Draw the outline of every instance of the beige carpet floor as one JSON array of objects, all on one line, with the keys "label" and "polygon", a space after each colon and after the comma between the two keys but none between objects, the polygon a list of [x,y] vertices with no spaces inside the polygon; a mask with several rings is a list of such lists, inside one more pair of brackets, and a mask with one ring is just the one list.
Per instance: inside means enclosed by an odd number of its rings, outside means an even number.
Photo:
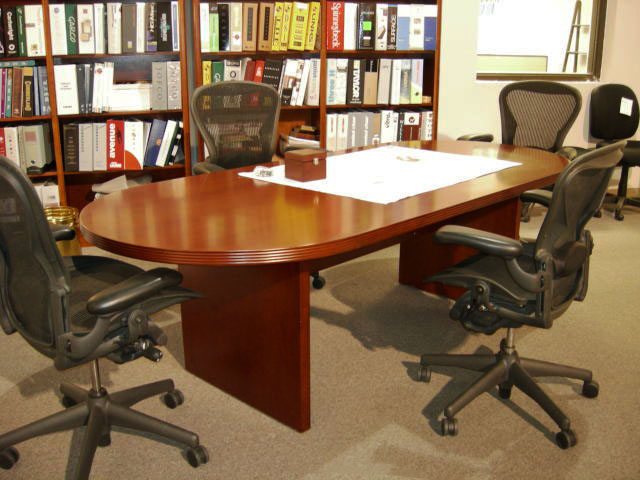
[{"label": "beige carpet floor", "polygon": [[[596,400],[580,396],[581,383],[562,379],[542,379],[542,385],[570,417],[578,438],[577,446],[564,452],[555,445],[556,424],[533,402],[515,388],[510,400],[501,400],[495,391],[484,394],[457,415],[460,431],[457,437],[440,437],[437,422],[443,408],[478,375],[453,368],[436,368],[429,385],[415,380],[421,352],[472,352],[496,350],[501,336],[473,335],[448,319],[448,301],[396,284],[397,248],[390,248],[325,271],[327,287],[311,294],[312,382],[312,430],[299,434],[184,371],[179,308],[173,308],[156,317],[171,338],[163,360],[156,365],[144,359],[119,366],[107,361],[102,363],[103,381],[111,391],[171,376],[187,398],[183,406],[169,411],[156,397],[138,404],[139,410],[198,432],[211,457],[207,465],[193,470],[181,456],[180,448],[116,430],[110,447],[98,449],[91,476],[97,479],[291,479],[314,480],[363,479],[640,479],[640,375],[640,326],[638,278],[640,274],[640,209],[627,208],[624,222],[615,222],[610,211],[589,223],[595,239],[589,293],[584,303],[575,303],[550,331],[527,328],[518,329],[515,342],[521,355],[593,369],[602,390]],[[63,372],[55,371],[50,360],[36,353],[18,335],[0,336],[0,432],[8,430],[60,409],[57,385],[62,379],[88,386],[88,369],[82,367]],[[72,478],[83,429],[30,440],[18,445],[22,460],[10,471],[0,470],[0,479]],[[531,224],[523,224],[523,236],[531,236],[539,224],[541,212],[536,210]]]}]

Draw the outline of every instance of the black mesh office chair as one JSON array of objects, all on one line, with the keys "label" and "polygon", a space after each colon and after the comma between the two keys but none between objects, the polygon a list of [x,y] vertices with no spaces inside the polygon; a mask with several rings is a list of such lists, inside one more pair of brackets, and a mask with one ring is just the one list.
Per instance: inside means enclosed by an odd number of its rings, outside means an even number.
[{"label": "black mesh office chair", "polygon": [[[580,151],[573,147],[563,147],[563,143],[581,108],[582,100],[580,92],[573,87],[562,83],[549,81],[521,81],[508,84],[500,91],[499,102],[501,121],[502,144],[530,147],[558,153],[570,159],[575,158]],[[461,136],[458,140],[493,141],[492,134],[473,134]],[[522,220],[528,222],[532,203],[524,203],[522,210]]]},{"label": "black mesh office chair", "polygon": [[276,90],[267,84],[243,81],[226,81],[201,86],[194,91],[191,100],[191,111],[193,119],[204,141],[209,155],[205,162],[197,162],[194,167],[194,174],[209,173],[214,171],[271,162],[275,150],[280,109],[280,97]]},{"label": "black mesh office chair", "polygon": [[30,181],[6,157],[0,157],[0,318],[3,330],[7,333],[19,332],[33,348],[52,359],[56,368],[62,370],[86,363],[91,363],[91,390],[64,383],[60,387],[63,405],[68,409],[0,435],[0,468],[11,469],[20,457],[13,446],[26,440],[50,433],[86,426],[75,479],[88,479],[97,446],[107,446],[110,442],[111,426],[118,426],[154,434],[186,446],[185,455],[194,467],[208,461],[206,449],[199,444],[198,435],[128,408],[142,400],[160,393],[166,406],[174,408],[183,402],[183,396],[170,379],[160,381],[110,394],[101,386],[98,359],[104,356],[120,364],[143,356],[157,362],[163,354],[154,346],[166,344],[166,334],[149,319],[150,315],[172,305],[201,296],[195,292],[178,286],[182,279],[179,272],[166,268],[157,268],[147,271],[118,260],[96,256],[61,257],[54,240],[73,238],[73,230],[62,226],[48,227],[40,201]]},{"label": "black mesh office chair", "polygon": [[[638,100],[634,92],[628,86],[619,84],[604,84],[592,90],[590,100],[590,137],[601,140],[596,146],[600,146],[623,139],[627,139],[635,135],[638,128],[640,115],[639,114]],[[615,203],[616,203],[614,217],[621,221],[624,217],[622,210],[625,204],[640,206],[640,199],[634,198],[627,198],[627,186],[630,167],[640,166],[640,141],[628,140],[620,164],[622,168]]]},{"label": "black mesh office chair", "polygon": [[492,334],[502,327],[507,329],[506,336],[501,342],[499,352],[494,355],[425,354],[421,357],[420,378],[429,382],[432,366],[455,366],[484,373],[474,383],[445,409],[441,425],[443,435],[457,435],[456,414],[476,397],[497,385],[501,398],[508,398],[514,385],[538,403],[560,427],[555,439],[561,448],[572,447],[577,441],[568,418],[532,378],[539,376],[559,376],[583,380],[583,396],[592,398],[598,395],[599,387],[588,370],[519,357],[514,345],[514,329],[526,325],[539,328],[550,328],[554,320],[563,314],[574,300],[583,300],[587,291],[589,259],[593,245],[590,233],[584,227],[600,205],[613,170],[622,156],[623,141],[581,155],[568,165],[558,178],[553,191],[533,191],[527,200],[534,201],[538,198],[549,208],[535,241],[521,241],[470,228],[450,225],[439,229],[435,236],[438,242],[463,245],[477,249],[480,253],[425,280],[466,288],[467,292],[458,299],[450,311],[450,316],[471,331]]},{"label": "black mesh office chair", "polygon": [[[280,110],[280,96],[274,88],[266,84],[246,81],[228,81],[203,85],[195,90],[191,99],[191,114],[207,148],[209,155],[205,162],[196,163],[193,170],[194,174],[204,174],[222,170],[271,162],[276,148],[277,132]],[[325,279],[317,272],[312,272],[312,286],[320,290],[325,284]]]}]

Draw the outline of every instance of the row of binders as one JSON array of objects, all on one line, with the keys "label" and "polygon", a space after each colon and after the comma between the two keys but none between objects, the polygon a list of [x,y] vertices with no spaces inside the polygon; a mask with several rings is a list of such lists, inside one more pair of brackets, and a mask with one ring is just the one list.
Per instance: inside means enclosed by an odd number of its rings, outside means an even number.
[{"label": "row of binders", "polygon": [[326,50],[354,50],[358,49],[383,51],[390,50],[435,50],[436,42],[438,7],[436,5],[405,3],[391,4],[383,3],[326,1]]},{"label": "row of binders", "polygon": [[50,114],[50,102],[46,66],[36,66],[33,60],[12,62],[0,62],[0,118],[44,116]]},{"label": "row of binders", "polygon": [[423,97],[423,59],[379,59],[327,58],[327,105],[368,105],[385,104],[394,105],[430,103],[431,97]]},{"label": "row of binders", "polygon": [[181,69],[179,61],[151,62],[151,83],[147,82],[124,83],[118,84],[114,83],[114,62],[87,64],[67,64],[54,66],[57,109],[59,115],[155,110],[180,110],[182,106],[181,83]]},{"label": "row of binders", "polygon": [[49,4],[52,50],[53,55],[100,54],[129,54],[162,51],[170,52],[179,50],[179,6],[177,1],[139,2],[84,3],[80,4],[68,3]]},{"label": "row of binders", "polygon": [[44,28],[43,13],[42,6],[33,4],[25,5],[8,5],[9,2],[3,2],[4,4],[0,6],[0,57],[40,57],[44,56],[46,52]]},{"label": "row of binders", "polygon": [[45,170],[46,166],[52,162],[51,139],[50,129],[49,124],[35,124],[16,126],[10,126],[0,127],[0,155],[12,160],[25,174],[41,174]]},{"label": "row of binders", "polygon": [[282,2],[245,3],[239,2],[201,2],[200,7],[201,52],[240,51],[290,51],[318,50],[318,33],[320,22],[320,2],[291,2]]},{"label": "row of binders", "polygon": [[340,151],[350,148],[354,148],[399,141],[420,140],[426,141],[432,139],[433,112],[429,110],[415,111],[403,111],[382,110],[378,111],[355,111],[327,114],[326,119],[327,123],[326,146],[327,151]]},{"label": "row of binders", "polygon": [[183,126],[181,121],[156,119],[151,122],[136,120],[126,120],[110,119],[105,122],[97,123],[67,123],[63,127],[64,172],[118,170],[140,170],[144,167],[164,166],[180,162],[183,157],[182,150],[182,133]]},{"label": "row of binders", "polygon": [[280,93],[282,106],[319,105],[320,73],[320,60],[316,58],[308,59],[280,58],[276,59],[254,60],[248,57],[240,59],[227,59],[220,61],[203,61],[203,84],[213,83],[230,80],[244,80],[268,84]]}]

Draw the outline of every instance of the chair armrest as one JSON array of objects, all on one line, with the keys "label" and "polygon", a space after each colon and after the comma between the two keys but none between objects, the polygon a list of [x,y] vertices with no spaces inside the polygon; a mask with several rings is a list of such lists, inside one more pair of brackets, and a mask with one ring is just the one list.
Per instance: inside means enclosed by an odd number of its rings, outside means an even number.
[{"label": "chair armrest", "polygon": [[504,236],[472,228],[454,225],[448,225],[439,229],[435,235],[436,240],[440,243],[454,244],[466,246],[476,249],[483,253],[508,259],[515,258],[521,254],[523,247],[520,241]]},{"label": "chair armrest", "polygon": [[572,162],[576,157],[594,149],[590,149],[581,147],[574,147],[568,146],[570,147],[563,147],[555,152],[556,153],[566,158]]},{"label": "chair armrest", "polygon": [[492,142],[494,138],[495,137],[491,134],[483,133],[481,134],[469,134],[463,135],[457,138],[457,140],[462,141],[471,141]]},{"label": "chair armrest", "polygon": [[204,161],[206,162],[199,162],[193,165],[193,172],[195,175],[212,173],[225,170],[224,168],[216,164]]},{"label": "chair armrest", "polygon": [[53,223],[49,222],[49,226],[53,235],[54,241],[69,240],[74,239],[76,234],[75,230],[73,228],[63,225]]},{"label": "chair armrest", "polygon": [[536,189],[523,192],[520,196],[520,198],[523,202],[536,203],[544,206],[548,208],[551,205],[552,191],[540,189]]},{"label": "chair armrest", "polygon": [[104,315],[122,311],[150,297],[164,289],[179,285],[182,280],[182,276],[178,271],[162,267],[140,273],[106,289],[92,296],[87,303],[87,311],[92,314],[97,315]]}]

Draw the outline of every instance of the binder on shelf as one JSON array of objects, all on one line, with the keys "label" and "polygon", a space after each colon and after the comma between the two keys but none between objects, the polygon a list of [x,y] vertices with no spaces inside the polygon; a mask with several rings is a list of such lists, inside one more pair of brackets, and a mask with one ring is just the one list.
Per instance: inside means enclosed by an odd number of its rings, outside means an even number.
[{"label": "binder on shelf", "polygon": [[156,166],[158,156],[167,122],[166,120],[158,119],[153,119],[146,146],[143,165],[146,166]]}]

